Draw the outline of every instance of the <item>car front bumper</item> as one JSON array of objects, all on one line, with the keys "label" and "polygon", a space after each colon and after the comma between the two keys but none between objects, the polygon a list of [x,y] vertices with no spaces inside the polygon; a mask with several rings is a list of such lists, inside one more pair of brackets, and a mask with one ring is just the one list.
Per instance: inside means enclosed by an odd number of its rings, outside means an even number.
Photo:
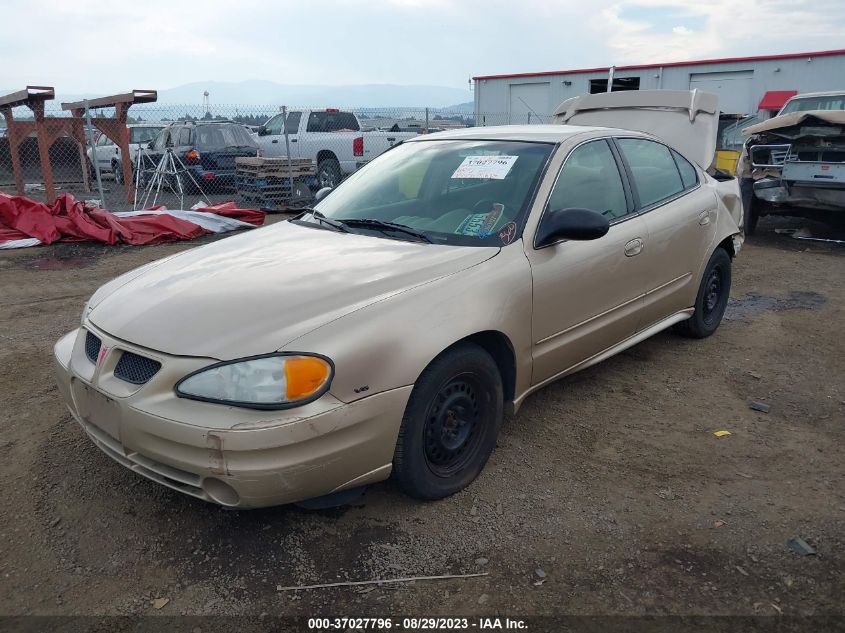
[{"label": "car front bumper", "polygon": [[[122,465],[169,488],[220,505],[242,508],[270,506],[295,502],[382,480],[389,476],[396,439],[411,386],[387,391],[347,404],[328,394],[304,406],[281,411],[259,411],[177,398],[172,385],[191,369],[210,365],[213,359],[174,357],[128,344],[87,324],[57,341],[53,352],[60,393],[75,420],[100,449]],[[118,360],[127,352],[158,360],[162,368],[146,383],[140,386],[124,382],[114,375]],[[89,330],[101,340],[104,353],[92,362],[85,351],[85,339]]]}]

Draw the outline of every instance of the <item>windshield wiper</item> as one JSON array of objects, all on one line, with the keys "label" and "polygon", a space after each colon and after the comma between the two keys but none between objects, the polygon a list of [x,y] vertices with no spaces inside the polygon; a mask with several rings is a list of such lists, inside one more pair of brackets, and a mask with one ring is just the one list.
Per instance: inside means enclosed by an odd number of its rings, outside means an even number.
[{"label": "windshield wiper", "polygon": [[365,228],[373,228],[385,231],[394,231],[403,233],[415,237],[420,241],[428,243],[433,243],[431,239],[421,231],[402,224],[371,218],[351,218],[340,221],[347,226],[357,226]]},{"label": "windshield wiper", "polygon": [[[310,214],[321,223],[331,227],[340,232],[346,233],[350,232],[346,225],[342,222],[326,217],[323,213],[311,207],[301,207],[302,212]],[[293,219],[298,220],[302,214]]]}]

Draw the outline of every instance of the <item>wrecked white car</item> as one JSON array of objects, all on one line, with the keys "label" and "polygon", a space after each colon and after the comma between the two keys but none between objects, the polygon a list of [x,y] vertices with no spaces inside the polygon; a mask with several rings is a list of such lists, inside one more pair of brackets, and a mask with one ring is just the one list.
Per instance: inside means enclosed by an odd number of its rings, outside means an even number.
[{"label": "wrecked white car", "polygon": [[749,127],[743,131],[751,136],[746,142],[737,167],[737,174],[741,181],[745,214],[745,232],[752,235],[760,216],[772,214],[805,216],[823,220],[835,219],[837,213],[845,213],[845,91],[797,95],[789,100],[776,117]]}]

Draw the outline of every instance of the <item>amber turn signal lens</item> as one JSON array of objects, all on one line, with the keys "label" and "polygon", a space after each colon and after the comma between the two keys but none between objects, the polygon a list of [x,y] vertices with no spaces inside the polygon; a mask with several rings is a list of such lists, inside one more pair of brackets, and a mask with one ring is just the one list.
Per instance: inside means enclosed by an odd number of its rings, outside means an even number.
[{"label": "amber turn signal lens", "polygon": [[331,368],[327,362],[320,358],[308,356],[294,356],[285,358],[286,400],[293,401],[305,398],[317,392],[330,376]]}]

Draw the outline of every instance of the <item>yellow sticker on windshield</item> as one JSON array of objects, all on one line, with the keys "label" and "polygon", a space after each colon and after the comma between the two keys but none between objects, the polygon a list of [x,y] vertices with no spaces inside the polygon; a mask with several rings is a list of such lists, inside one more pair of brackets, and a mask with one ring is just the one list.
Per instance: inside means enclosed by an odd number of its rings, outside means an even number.
[{"label": "yellow sticker on windshield", "polygon": [[499,155],[497,156],[467,156],[452,175],[451,178],[456,179],[504,179],[510,171],[519,156],[509,156]]}]

